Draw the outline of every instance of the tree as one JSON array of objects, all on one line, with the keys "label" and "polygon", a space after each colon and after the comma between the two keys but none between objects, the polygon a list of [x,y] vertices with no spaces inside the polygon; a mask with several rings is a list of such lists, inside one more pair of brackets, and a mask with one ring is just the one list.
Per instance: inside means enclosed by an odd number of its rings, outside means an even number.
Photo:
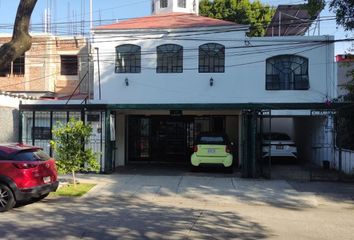
[{"label": "tree", "polygon": [[29,34],[29,30],[30,20],[32,13],[37,2],[37,0],[21,0],[18,7],[11,41],[5,44],[0,47],[0,70],[4,69],[14,60],[30,49],[32,44],[32,40]]},{"label": "tree", "polygon": [[204,16],[231,21],[240,24],[250,25],[250,32],[247,34],[250,36],[264,36],[266,28],[270,22],[275,12],[274,8],[266,4],[262,4],[259,0],[252,1],[248,0],[201,0],[200,5],[200,14]]},{"label": "tree", "polygon": [[56,127],[53,131],[54,139],[51,143],[56,153],[57,159],[57,165],[60,172],[65,173],[70,173],[72,174],[74,186],[76,185],[76,179],[75,174],[79,171],[93,171],[97,172],[99,169],[99,165],[97,162],[96,157],[92,150],[93,149],[85,149],[84,146],[87,142],[92,132],[92,128],[90,125],[86,125],[81,121],[76,120],[72,117],[69,122],[65,124],[58,122]]},{"label": "tree", "polygon": [[347,31],[352,31],[354,28],[354,1],[352,0],[332,0],[328,1],[322,0],[308,0],[308,8],[310,13],[314,13],[315,12],[321,10],[328,4],[330,10],[334,12],[336,15],[336,21],[337,25],[341,26]]},{"label": "tree", "polygon": [[339,25],[343,26],[346,31],[350,31],[354,29],[354,1],[352,0],[332,0],[329,5],[331,10],[335,12],[337,25]]}]

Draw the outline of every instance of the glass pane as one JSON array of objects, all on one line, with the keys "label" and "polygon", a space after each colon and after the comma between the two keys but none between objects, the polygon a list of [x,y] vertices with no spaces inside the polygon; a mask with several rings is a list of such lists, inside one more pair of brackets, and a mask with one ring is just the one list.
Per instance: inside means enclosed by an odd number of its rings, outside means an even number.
[{"label": "glass pane", "polygon": [[[286,55],[281,55],[267,59],[266,68],[266,77],[267,75],[266,84],[266,90],[285,90],[304,89],[308,89],[309,84],[308,73],[308,60],[300,56]],[[276,77],[280,88],[277,88],[273,85],[274,81],[270,79],[275,79]]]},{"label": "glass pane", "polygon": [[183,47],[178,45],[172,44],[166,44],[157,47],[157,70],[156,68],[157,73],[178,73],[183,72]]}]

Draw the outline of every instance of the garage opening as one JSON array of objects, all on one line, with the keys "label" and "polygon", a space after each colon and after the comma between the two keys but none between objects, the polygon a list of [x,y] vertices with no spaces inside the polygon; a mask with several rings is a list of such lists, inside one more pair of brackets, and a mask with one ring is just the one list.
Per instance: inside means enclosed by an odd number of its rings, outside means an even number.
[{"label": "garage opening", "polygon": [[316,115],[316,113],[312,113],[308,116],[268,116],[260,120],[262,125],[258,141],[258,149],[260,157],[261,167],[261,171],[264,176],[274,179],[303,180],[337,180],[338,176],[338,171],[331,170],[336,167],[335,156],[335,135],[334,120],[333,116],[329,114],[323,115]]},{"label": "garage opening", "polygon": [[127,163],[165,163],[189,165],[191,156],[195,142],[196,137],[203,132],[223,132],[227,133],[230,139],[236,142],[238,139],[238,116],[168,116],[164,115],[146,116],[129,115],[127,118],[127,128],[126,132],[127,138]]}]

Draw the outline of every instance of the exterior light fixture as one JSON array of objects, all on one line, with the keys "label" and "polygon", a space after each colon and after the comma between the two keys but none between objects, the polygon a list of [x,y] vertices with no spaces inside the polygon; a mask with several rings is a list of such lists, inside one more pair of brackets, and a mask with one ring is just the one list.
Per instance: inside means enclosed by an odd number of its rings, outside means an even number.
[{"label": "exterior light fixture", "polygon": [[129,86],[129,82],[128,78],[125,78],[125,85],[128,86]]},{"label": "exterior light fixture", "polygon": [[211,77],[209,83],[211,87],[214,85],[214,79],[212,78]]}]

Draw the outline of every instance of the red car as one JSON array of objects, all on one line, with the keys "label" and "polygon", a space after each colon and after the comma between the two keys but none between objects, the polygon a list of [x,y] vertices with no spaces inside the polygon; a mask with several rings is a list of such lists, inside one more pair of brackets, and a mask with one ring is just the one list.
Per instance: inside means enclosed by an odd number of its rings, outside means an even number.
[{"label": "red car", "polygon": [[0,144],[0,213],[10,209],[19,201],[24,201],[34,199],[44,199],[50,192],[54,191],[58,188],[57,171],[54,159],[50,158],[41,148],[27,145],[17,144]]}]

